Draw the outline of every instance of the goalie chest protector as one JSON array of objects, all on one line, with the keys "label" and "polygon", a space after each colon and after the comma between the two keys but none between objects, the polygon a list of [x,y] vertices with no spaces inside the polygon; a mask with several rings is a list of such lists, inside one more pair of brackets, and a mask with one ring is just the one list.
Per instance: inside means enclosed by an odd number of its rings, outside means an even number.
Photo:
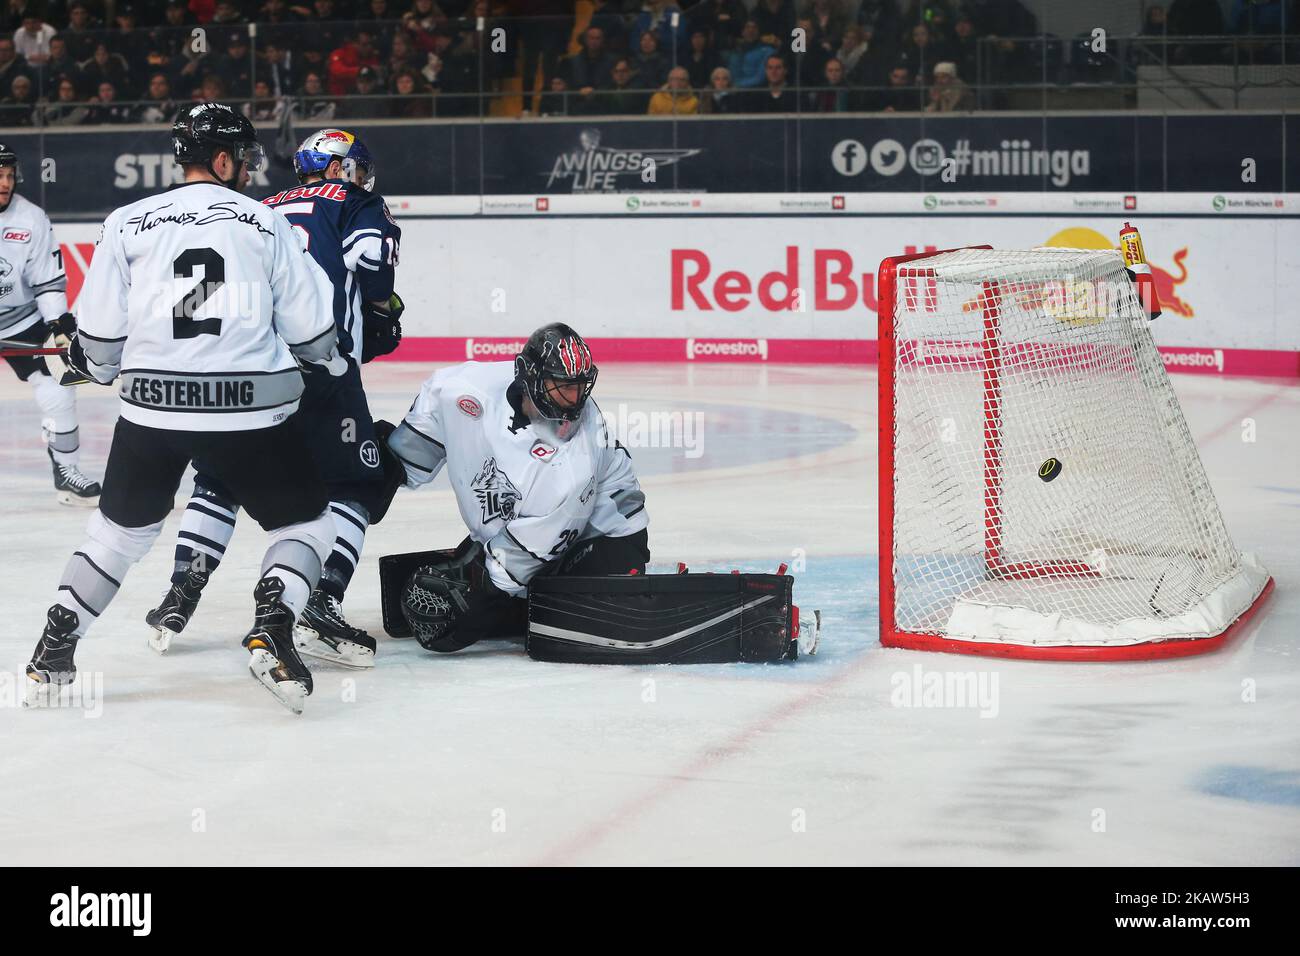
[{"label": "goalie chest protector", "polygon": [[537,577],[530,583],[527,652],[535,660],[589,664],[768,662],[797,658],[792,605],[793,578],[788,575],[760,574],[663,574],[589,577]]}]

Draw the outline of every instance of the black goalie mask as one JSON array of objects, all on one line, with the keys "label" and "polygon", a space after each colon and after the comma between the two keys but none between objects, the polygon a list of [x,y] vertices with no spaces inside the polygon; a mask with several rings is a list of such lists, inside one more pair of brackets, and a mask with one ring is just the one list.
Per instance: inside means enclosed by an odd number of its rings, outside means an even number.
[{"label": "black goalie mask", "polygon": [[[539,413],[545,418],[558,421],[577,421],[596,382],[598,370],[592,359],[590,350],[580,335],[564,323],[554,323],[535,330],[515,360],[515,375]],[[576,385],[576,396],[572,399],[564,393],[571,393]]]}]

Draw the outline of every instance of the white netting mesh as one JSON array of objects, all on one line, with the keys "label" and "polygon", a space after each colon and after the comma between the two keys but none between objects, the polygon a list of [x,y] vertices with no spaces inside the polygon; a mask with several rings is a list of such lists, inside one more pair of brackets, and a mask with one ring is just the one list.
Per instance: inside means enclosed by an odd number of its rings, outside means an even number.
[{"label": "white netting mesh", "polygon": [[[898,266],[894,306],[895,374],[894,577],[896,629],[970,640],[1041,644],[1117,644],[1218,634],[1248,607],[1267,581],[1267,573],[1234,549],[1122,259],[1115,251],[1040,249],[1029,251],[962,249]],[[1062,465],[1058,477],[1044,482],[1039,469],[1053,457]]]}]

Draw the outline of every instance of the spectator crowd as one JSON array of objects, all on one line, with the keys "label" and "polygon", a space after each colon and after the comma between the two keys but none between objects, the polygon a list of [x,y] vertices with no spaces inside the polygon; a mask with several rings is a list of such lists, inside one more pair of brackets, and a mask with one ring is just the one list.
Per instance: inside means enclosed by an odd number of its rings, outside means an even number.
[{"label": "spectator crowd", "polygon": [[[971,84],[988,73],[1009,84],[1043,79],[1046,44],[1016,41],[1039,35],[1039,22],[1022,0],[595,0],[577,5],[572,0],[4,0],[0,36],[0,126],[170,122],[180,104],[199,99],[235,99],[255,121],[278,121],[291,103],[301,118],[331,120],[489,115],[493,97],[523,96],[524,110],[549,115],[664,115],[868,111],[961,111],[977,106]],[[1297,0],[1233,0],[1226,16],[1218,0],[1173,0],[1144,6],[1144,35],[1181,36],[1209,34],[1287,32]],[[1189,62],[1206,62],[1203,47],[1173,48]]]}]

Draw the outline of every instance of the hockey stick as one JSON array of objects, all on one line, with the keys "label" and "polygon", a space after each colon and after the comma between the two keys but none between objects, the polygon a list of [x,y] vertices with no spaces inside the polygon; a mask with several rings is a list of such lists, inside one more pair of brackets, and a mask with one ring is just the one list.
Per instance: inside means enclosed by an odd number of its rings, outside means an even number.
[{"label": "hockey stick", "polygon": [[[15,358],[41,356],[62,355],[66,360],[67,348],[34,346],[19,340],[7,339],[0,339],[0,358]],[[59,380],[59,385],[70,386],[92,383],[90,379],[70,369],[63,372]]]},{"label": "hockey stick", "polygon": [[0,357],[7,358],[46,355],[57,355],[65,352],[65,349],[35,345],[30,342],[17,339],[0,338]]},{"label": "hockey stick", "polygon": [[0,344],[0,358],[54,355],[64,354],[66,350],[55,348],[33,347],[24,348],[14,347],[5,347]]}]

